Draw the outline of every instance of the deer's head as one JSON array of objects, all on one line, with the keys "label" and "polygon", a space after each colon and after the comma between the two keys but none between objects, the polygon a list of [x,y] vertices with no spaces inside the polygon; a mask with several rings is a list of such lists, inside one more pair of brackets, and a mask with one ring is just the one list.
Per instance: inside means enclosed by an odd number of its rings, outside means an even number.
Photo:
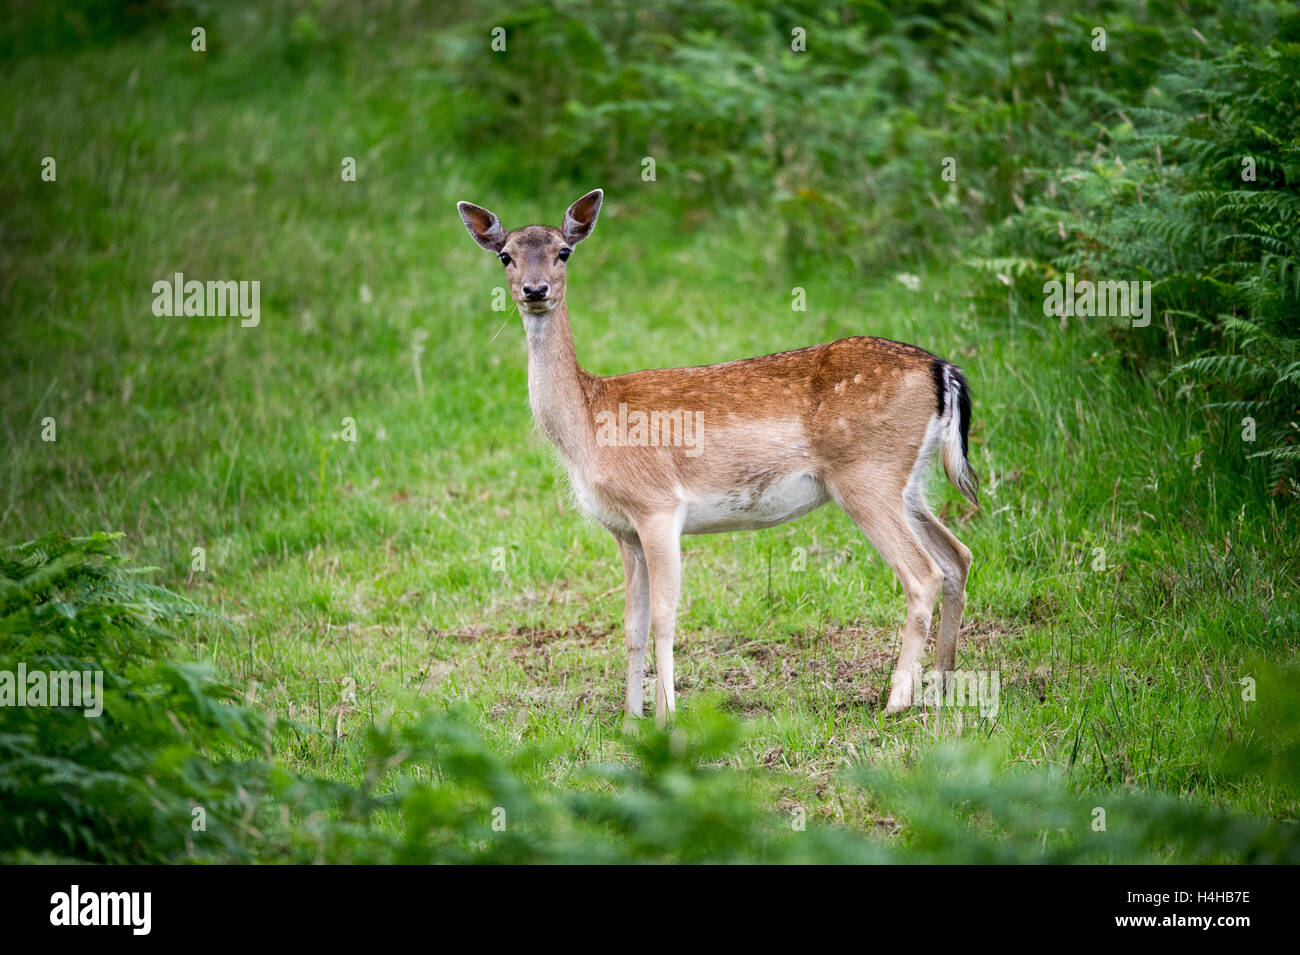
[{"label": "deer's head", "polygon": [[575,246],[589,236],[593,230],[603,201],[603,190],[595,189],[568,207],[560,228],[532,224],[506,233],[497,216],[485,208],[463,201],[458,203],[459,212],[471,236],[480,246],[497,255],[504,265],[512,296],[522,313],[541,315],[549,312],[564,300],[566,263]]}]

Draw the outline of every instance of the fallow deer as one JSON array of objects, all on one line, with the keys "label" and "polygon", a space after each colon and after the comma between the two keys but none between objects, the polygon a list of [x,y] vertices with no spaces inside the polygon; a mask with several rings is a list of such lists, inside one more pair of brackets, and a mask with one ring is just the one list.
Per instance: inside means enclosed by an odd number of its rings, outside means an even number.
[{"label": "fallow deer", "polygon": [[886,709],[891,714],[911,707],[935,601],[943,594],[934,668],[941,674],[952,672],[972,553],[933,515],[924,498],[924,481],[935,452],[940,452],[948,479],[975,504],[979,480],[968,462],[969,388],[959,368],[918,347],[875,337],[857,337],[787,352],[708,366],[641,371],[604,378],[587,373],[576,359],[565,296],[566,264],[575,247],[592,234],[604,198],[599,188],[570,205],[559,228],[533,225],[506,232],[496,214],[464,201],[457,208],[474,241],[500,258],[527,335],[529,399],[536,424],[557,448],[579,505],[618,540],[625,574],[626,712],[641,717],[647,636],[653,632],[656,663],[656,721],[664,724],[675,710],[673,641],[680,589],[680,535],[769,527],[795,519],[832,499],[848,514],[898,576],[906,596],[906,621]]}]

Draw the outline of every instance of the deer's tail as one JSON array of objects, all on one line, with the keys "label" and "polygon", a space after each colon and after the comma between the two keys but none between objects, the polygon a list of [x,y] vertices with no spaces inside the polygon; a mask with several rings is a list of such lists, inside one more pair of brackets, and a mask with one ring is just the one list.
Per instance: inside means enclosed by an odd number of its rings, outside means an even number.
[{"label": "deer's tail", "polygon": [[968,457],[968,440],[972,405],[967,381],[958,366],[936,359],[934,367],[938,409],[942,425],[941,446],[943,465],[948,479],[965,497],[978,507],[979,477],[971,466]]}]

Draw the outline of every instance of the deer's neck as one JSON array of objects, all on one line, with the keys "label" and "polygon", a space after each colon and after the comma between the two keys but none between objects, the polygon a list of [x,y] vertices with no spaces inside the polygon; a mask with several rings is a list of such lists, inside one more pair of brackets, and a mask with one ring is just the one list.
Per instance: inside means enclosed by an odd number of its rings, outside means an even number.
[{"label": "deer's neck", "polygon": [[523,313],[528,345],[528,375],[531,408],[537,425],[555,445],[568,465],[579,465],[594,439],[585,383],[591,378],[577,362],[566,305],[562,300],[551,312],[538,316]]}]

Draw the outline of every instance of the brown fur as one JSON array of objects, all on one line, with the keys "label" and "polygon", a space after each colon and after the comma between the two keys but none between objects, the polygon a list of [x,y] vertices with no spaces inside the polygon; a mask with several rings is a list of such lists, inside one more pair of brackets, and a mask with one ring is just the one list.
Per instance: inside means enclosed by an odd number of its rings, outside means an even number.
[{"label": "brown fur", "polygon": [[[879,338],[857,337],[793,351],[708,366],[643,371],[603,378],[588,374],[577,363],[565,300],[566,253],[592,233],[603,196],[597,189],[571,206],[560,229],[533,225],[507,234],[491,212],[462,202],[461,215],[476,242],[507,260],[506,272],[528,334],[530,400],[537,425],[558,448],[581,506],[617,538],[624,565],[627,606],[625,625],[629,655],[626,710],[639,717],[646,639],[653,630],[657,657],[656,716],[662,723],[674,708],[672,642],[680,584],[680,534],[766,526],[796,517],[832,499],[850,515],[901,579],[909,613],[888,708],[893,712],[910,706],[934,602],[943,591],[942,618],[936,660],[940,671],[952,670],[971,554],[926,508],[915,483],[934,441],[944,444],[945,464],[956,483],[968,471],[963,453],[957,458],[954,418],[965,383],[956,369],[920,348]],[[602,414],[617,416],[621,405],[636,411],[698,413],[702,447],[607,444],[600,441]]]}]

